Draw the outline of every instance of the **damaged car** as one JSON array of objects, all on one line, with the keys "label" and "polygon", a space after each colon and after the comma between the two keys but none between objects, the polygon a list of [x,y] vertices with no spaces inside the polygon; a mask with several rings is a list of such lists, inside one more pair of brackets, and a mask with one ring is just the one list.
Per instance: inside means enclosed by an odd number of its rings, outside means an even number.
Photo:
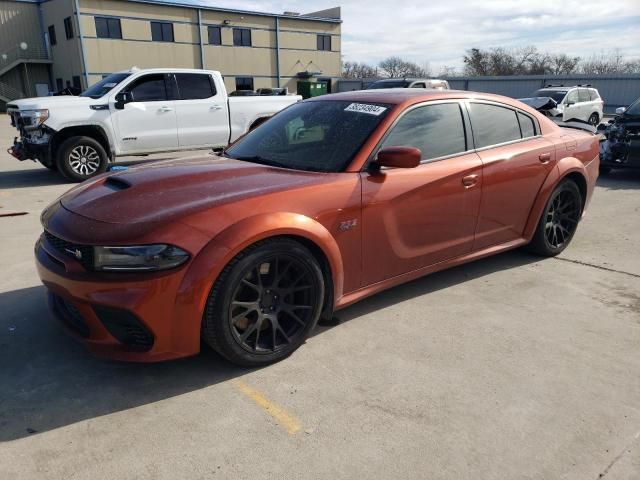
[{"label": "damaged car", "polygon": [[628,107],[621,107],[616,110],[616,117],[607,124],[600,125],[599,132],[604,135],[605,139],[600,145],[600,150],[601,164],[600,169],[601,173],[608,173],[615,168],[640,168],[640,97]]},{"label": "damaged car", "polygon": [[549,117],[563,121],[576,120],[586,122],[594,126],[598,125],[604,116],[603,109],[604,103],[598,91],[590,85],[580,85],[569,87],[562,86],[549,85],[534,92],[531,97],[518,99],[524,103],[538,110]]}]

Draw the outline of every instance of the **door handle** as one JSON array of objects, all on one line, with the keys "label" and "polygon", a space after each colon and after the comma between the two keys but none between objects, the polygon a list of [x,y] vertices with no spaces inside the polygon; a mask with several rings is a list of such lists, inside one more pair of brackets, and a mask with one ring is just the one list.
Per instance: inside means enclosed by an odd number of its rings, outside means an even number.
[{"label": "door handle", "polygon": [[546,152],[548,153],[543,153],[539,155],[539,158],[540,162],[544,163],[548,163],[551,159],[551,153],[550,153]]},{"label": "door handle", "polygon": [[159,110],[162,112],[168,112],[173,111],[173,108],[166,106],[162,106]]},{"label": "door handle", "polygon": [[476,174],[472,174],[466,176],[462,178],[462,184],[467,188],[469,188],[473,186],[477,183],[478,179],[478,175]]},{"label": "door handle", "polygon": [[210,107],[210,110],[215,110],[213,111],[219,110],[223,108],[221,105],[214,105]]}]

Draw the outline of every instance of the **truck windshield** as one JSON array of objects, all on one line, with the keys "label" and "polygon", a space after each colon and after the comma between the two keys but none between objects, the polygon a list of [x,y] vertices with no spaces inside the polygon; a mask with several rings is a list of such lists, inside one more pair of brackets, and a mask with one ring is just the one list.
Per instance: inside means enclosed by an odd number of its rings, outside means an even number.
[{"label": "truck windshield", "polygon": [[373,83],[366,88],[369,89],[375,89],[396,88],[405,88],[409,86],[410,82],[404,80],[390,81],[387,80],[383,81],[378,81]]},{"label": "truck windshield", "polygon": [[240,160],[293,169],[321,172],[341,172],[347,167],[364,143],[391,110],[391,105],[371,102],[361,103],[348,101],[328,100],[300,102],[284,110],[245,136],[226,151],[225,156]]},{"label": "truck windshield", "polygon": [[556,101],[558,104],[562,102],[568,91],[549,90],[541,89],[533,93],[531,97],[549,97]]},{"label": "truck windshield", "polygon": [[79,96],[94,98],[92,99],[97,99],[101,97],[107,93],[120,83],[131,75],[130,73],[114,73],[104,78],[100,81],[93,85],[88,89]]}]

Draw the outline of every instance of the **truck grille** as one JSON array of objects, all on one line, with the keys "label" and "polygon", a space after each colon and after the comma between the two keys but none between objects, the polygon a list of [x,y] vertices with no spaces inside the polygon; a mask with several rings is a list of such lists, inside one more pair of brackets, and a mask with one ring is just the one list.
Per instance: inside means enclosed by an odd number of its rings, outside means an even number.
[{"label": "truck grille", "polygon": [[93,269],[94,261],[94,252],[93,247],[89,246],[76,244],[67,241],[55,236],[46,230],[44,232],[44,236],[49,244],[59,252],[69,257],[74,258],[82,264],[85,268],[89,270]]}]

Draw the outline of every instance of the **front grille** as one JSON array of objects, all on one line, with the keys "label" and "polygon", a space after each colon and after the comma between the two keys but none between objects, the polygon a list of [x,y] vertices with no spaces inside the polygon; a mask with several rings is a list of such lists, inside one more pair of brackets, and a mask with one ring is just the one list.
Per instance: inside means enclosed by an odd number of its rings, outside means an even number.
[{"label": "front grille", "polygon": [[58,251],[66,256],[74,258],[80,262],[86,269],[93,269],[94,261],[94,249],[90,246],[76,244],[67,241],[55,236],[49,232],[45,230],[44,235],[49,244]]},{"label": "front grille", "polygon": [[56,315],[70,328],[85,338],[90,336],[90,332],[89,328],[86,324],[82,315],[76,307],[70,302],[55,294],[50,292],[50,301],[51,307]]},{"label": "front grille", "polygon": [[153,346],[154,338],[152,334],[144,324],[133,314],[126,310],[94,305],[93,309],[97,317],[112,336],[120,342],[136,350],[147,351]]}]

